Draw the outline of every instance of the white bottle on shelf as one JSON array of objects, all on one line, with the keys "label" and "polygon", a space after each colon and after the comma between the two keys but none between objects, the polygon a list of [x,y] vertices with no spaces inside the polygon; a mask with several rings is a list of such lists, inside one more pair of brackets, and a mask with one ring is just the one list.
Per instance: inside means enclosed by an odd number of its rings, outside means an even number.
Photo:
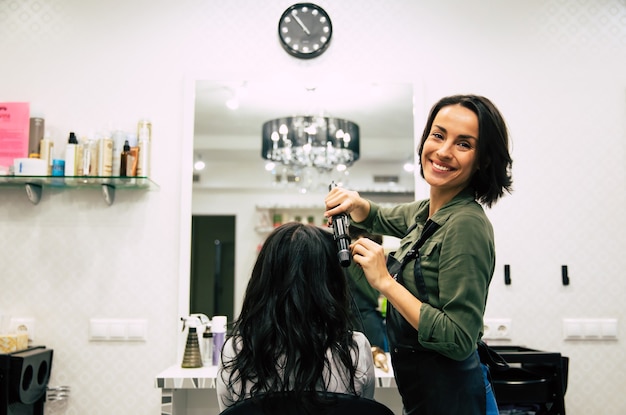
[{"label": "white bottle on shelf", "polygon": [[209,326],[207,326],[202,334],[202,360],[204,366],[211,366],[213,359],[213,334]]},{"label": "white bottle on shelf", "polygon": [[117,129],[112,132],[113,146],[112,169],[113,176],[121,176],[121,157],[124,150],[124,146],[126,138],[126,135],[124,131]]},{"label": "white bottle on shelf", "polygon": [[151,125],[150,121],[146,119],[143,119],[138,122],[137,135],[137,144],[139,148],[137,171],[137,176],[148,177],[150,176],[151,141]]},{"label": "white bottle on shelf", "polygon": [[98,154],[97,175],[103,177],[108,177],[112,176],[113,168],[113,139],[107,134],[97,140],[98,148]]},{"label": "white bottle on shelf", "polygon": [[77,165],[78,161],[77,158],[78,144],[78,140],[74,132],[70,132],[69,135],[68,142],[66,146],[65,155],[65,159],[64,176],[77,176]]}]

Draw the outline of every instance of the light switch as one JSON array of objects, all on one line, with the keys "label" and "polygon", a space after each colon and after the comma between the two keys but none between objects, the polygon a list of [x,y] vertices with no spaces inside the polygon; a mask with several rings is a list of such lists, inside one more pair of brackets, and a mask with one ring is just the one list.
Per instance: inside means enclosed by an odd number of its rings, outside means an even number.
[{"label": "light switch", "polygon": [[109,327],[109,336],[111,340],[124,340],[126,337],[126,326],[125,322],[119,320],[110,322]]},{"label": "light switch", "polygon": [[104,320],[100,320],[92,319],[90,322],[90,340],[106,340],[108,337],[108,322]]},{"label": "light switch", "polygon": [[565,339],[579,339],[583,337],[583,326],[580,320],[570,319],[563,319],[563,331]]},{"label": "light switch", "polygon": [[133,341],[137,341],[146,340],[146,328],[147,324],[146,320],[135,320],[133,321],[129,321],[128,326],[128,339]]},{"label": "light switch", "polygon": [[601,323],[601,332],[603,338],[613,339],[617,339],[618,335],[618,319],[604,319]]},{"label": "light switch", "polygon": [[584,334],[586,338],[595,338],[599,339],[601,336],[601,326],[598,320],[595,320],[591,319],[593,320],[588,320],[584,321],[583,325],[584,329]]},{"label": "light switch", "polygon": [[146,331],[147,321],[142,319],[90,319],[89,341],[145,341],[146,337]]},{"label": "light switch", "polygon": [[617,319],[611,318],[582,318],[580,319],[563,319],[563,331],[564,339],[573,340],[612,340],[617,339],[617,327],[618,329]]}]

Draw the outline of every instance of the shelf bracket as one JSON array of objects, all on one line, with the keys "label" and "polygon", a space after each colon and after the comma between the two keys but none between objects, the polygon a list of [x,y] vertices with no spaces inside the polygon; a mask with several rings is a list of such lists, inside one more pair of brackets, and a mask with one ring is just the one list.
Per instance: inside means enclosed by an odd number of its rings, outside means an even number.
[{"label": "shelf bracket", "polygon": [[42,191],[42,186],[37,184],[30,183],[26,183],[25,186],[27,196],[29,200],[32,204],[37,205],[41,199]]},{"label": "shelf bracket", "polygon": [[102,193],[105,201],[107,205],[111,206],[113,204],[115,197],[115,186],[107,184],[102,184]]}]

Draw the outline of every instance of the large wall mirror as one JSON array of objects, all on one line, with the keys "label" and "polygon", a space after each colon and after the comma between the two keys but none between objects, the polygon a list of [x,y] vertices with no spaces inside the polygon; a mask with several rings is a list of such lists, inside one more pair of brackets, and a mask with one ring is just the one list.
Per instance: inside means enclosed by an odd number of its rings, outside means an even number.
[{"label": "large wall mirror", "polygon": [[[405,165],[414,161],[415,154],[414,101],[414,85],[407,82],[337,82],[305,83],[293,81],[215,80],[199,80],[188,81],[186,104],[186,128],[184,150],[183,160],[187,165],[200,160],[205,166],[203,170],[194,170],[192,183],[183,184],[181,212],[194,218],[190,223],[188,216],[181,221],[181,278],[180,313],[201,312],[211,315],[220,296],[227,296],[229,320],[237,314],[258,248],[273,225],[269,211],[282,211],[284,221],[313,216],[316,223],[321,224],[324,198],[330,180],[335,180],[381,203],[415,200],[415,172],[405,170]],[[281,165],[266,170],[267,161],[261,156],[263,123],[271,119],[309,115],[341,118],[355,123],[359,126],[360,158],[345,172],[294,171]],[[198,239],[196,223],[202,216],[214,221],[206,228],[213,229],[222,222],[232,235],[232,240],[218,242],[212,235],[204,236],[204,250],[198,253],[190,241]],[[193,263],[197,259],[230,250],[217,272],[214,263],[206,262],[203,273],[206,284],[190,283],[190,268],[186,260]],[[230,287],[222,280],[220,288],[221,294],[214,292],[213,274],[231,273]],[[191,303],[204,300],[211,304],[203,309]],[[234,261],[232,269],[225,270],[224,261]]]}]

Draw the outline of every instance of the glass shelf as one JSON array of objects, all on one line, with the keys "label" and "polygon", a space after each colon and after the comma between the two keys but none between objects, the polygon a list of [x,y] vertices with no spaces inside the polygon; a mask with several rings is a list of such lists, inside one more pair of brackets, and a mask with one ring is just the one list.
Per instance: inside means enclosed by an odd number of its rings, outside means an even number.
[{"label": "glass shelf", "polygon": [[160,187],[147,177],[141,176],[126,177],[110,176],[19,176],[0,176],[0,188],[17,187],[24,186],[29,199],[33,204],[37,204],[41,198],[42,188],[68,189],[91,188],[101,188],[106,203],[110,205],[113,203],[116,189],[147,190],[156,190]]}]

